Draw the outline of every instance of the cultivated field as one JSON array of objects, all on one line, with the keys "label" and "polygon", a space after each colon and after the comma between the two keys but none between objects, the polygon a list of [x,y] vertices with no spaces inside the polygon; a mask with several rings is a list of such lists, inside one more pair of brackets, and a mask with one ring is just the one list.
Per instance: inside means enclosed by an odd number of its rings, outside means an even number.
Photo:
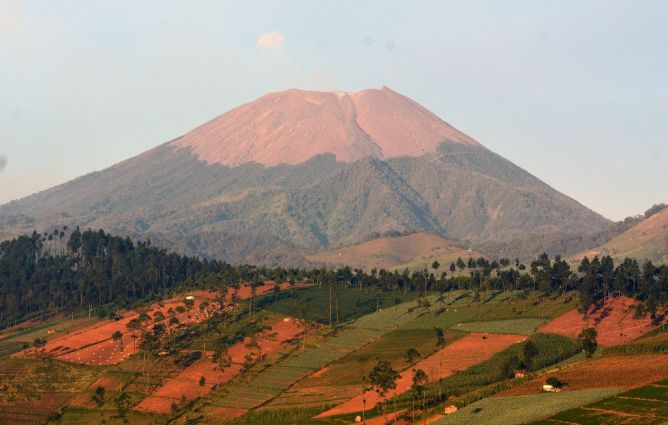
[{"label": "cultivated field", "polygon": [[538,327],[545,323],[545,319],[537,319],[528,318],[524,319],[513,319],[492,321],[460,323],[450,329],[469,332],[482,332],[506,334],[521,334],[528,335],[534,333]]},{"label": "cultivated field", "polygon": [[[157,413],[169,413],[173,402],[177,404],[182,400],[189,401],[207,393],[215,386],[229,381],[241,372],[246,364],[252,364],[258,360],[276,353],[285,343],[298,337],[304,330],[303,326],[291,318],[285,318],[273,323],[269,329],[261,332],[253,337],[247,337],[242,341],[230,347],[227,351],[231,361],[230,365],[222,368],[206,355],[178,373],[174,377],[170,378],[150,396],[145,399],[134,408],[139,411]],[[204,377],[205,381],[200,385],[200,379]]]},{"label": "cultivated field", "polygon": [[658,380],[668,378],[668,354],[646,354],[631,356],[608,356],[578,363],[566,365],[556,370],[550,371],[519,386],[503,392],[498,395],[505,396],[540,393],[542,385],[548,377],[555,377],[567,384],[566,391],[596,388],[615,387],[632,388],[647,384]]},{"label": "cultivated field", "polygon": [[634,311],[635,301],[626,297],[620,296],[608,300],[606,305],[590,308],[587,317],[576,310],[572,310],[558,317],[539,328],[539,332],[553,333],[575,338],[585,326],[595,327],[598,334],[597,341],[600,346],[609,346],[624,343],[635,339],[655,328],[649,315],[639,318],[634,318]]},{"label": "cultivated field", "polygon": [[432,423],[436,425],[514,425],[521,424],[571,408],[609,397],[624,390],[616,388],[607,388],[555,393],[546,393],[508,397],[496,397],[484,399],[469,405],[452,414],[443,417]]},{"label": "cultivated field", "polygon": [[549,418],[534,423],[534,425],[575,424],[618,424],[659,425],[668,423],[668,380],[664,380],[655,383],[610,397],[588,405],[563,411]]},{"label": "cultivated field", "polygon": [[[470,334],[456,341],[429,357],[417,363],[414,367],[424,370],[432,382],[479,363],[487,359],[496,353],[503,350],[513,344],[523,341],[527,337],[523,335],[477,334]],[[369,391],[324,412],[316,417],[325,417],[352,413],[374,408],[382,399],[376,392]],[[408,391],[412,384],[412,368],[403,372],[397,383],[397,388],[388,392],[386,397],[390,398]]]}]

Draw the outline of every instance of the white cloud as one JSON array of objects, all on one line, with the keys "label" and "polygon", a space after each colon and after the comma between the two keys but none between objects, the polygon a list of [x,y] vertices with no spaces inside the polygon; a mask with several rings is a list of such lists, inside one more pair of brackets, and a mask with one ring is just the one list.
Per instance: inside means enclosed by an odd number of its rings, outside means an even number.
[{"label": "white cloud", "polygon": [[280,51],[284,43],[284,35],[279,32],[270,32],[263,34],[257,39],[256,44],[257,48],[261,50],[271,50]]}]

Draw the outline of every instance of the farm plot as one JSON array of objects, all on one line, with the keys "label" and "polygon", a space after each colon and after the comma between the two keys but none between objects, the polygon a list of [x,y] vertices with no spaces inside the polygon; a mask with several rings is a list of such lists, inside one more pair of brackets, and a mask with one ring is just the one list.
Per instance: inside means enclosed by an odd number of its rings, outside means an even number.
[{"label": "farm plot", "polygon": [[[116,321],[111,320],[89,326],[72,333],[61,335],[48,342],[44,348],[46,355],[65,361],[89,365],[110,365],[119,363],[136,352],[136,344],[130,344],[127,335],[117,342],[112,340],[112,335],[118,331],[123,334],[127,334],[127,326],[130,321],[139,317],[139,313],[130,313]],[[212,297],[211,293],[200,291],[194,292],[196,299],[193,309],[180,312],[174,312],[175,317],[183,324],[189,325],[201,322],[207,318],[207,312],[202,312],[198,307],[205,300]],[[154,314],[160,312],[165,316],[182,304],[182,299],[171,299],[162,306],[154,304],[149,312]],[[215,302],[210,308],[215,308]]]},{"label": "farm plot", "polygon": [[[394,329],[411,321],[424,312],[425,308],[417,308],[416,302],[407,302],[362,317],[349,326],[339,331],[333,336],[326,340],[319,346],[287,359],[262,373],[248,383],[212,403],[215,407],[224,407],[248,409],[254,408],[263,404],[279,395],[297,381],[315,372],[336,360],[360,348]],[[436,296],[425,297],[431,303],[435,302]]]},{"label": "farm plot", "polygon": [[591,424],[596,423],[615,424],[619,423],[630,424],[665,424],[668,420],[668,380],[658,382],[610,397],[582,407],[565,410],[551,417],[534,423],[542,425],[567,423],[576,424]]},{"label": "farm plot", "polygon": [[[493,326],[492,321],[513,320],[518,327],[522,326],[517,333],[526,333],[528,329],[540,320],[556,316],[572,308],[573,302],[573,296],[567,296],[541,299],[536,297],[525,297],[520,294],[491,292],[486,295],[485,302],[474,302],[472,294],[465,291],[454,291],[445,295],[441,301],[434,304],[428,313],[424,313],[414,321],[409,323],[407,327],[413,329],[453,328],[461,323],[474,322],[482,322],[486,324],[481,326]],[[489,331],[482,328],[478,331],[485,332]],[[527,320],[524,323],[518,320]]]},{"label": "farm plot", "polygon": [[626,297],[620,296],[608,300],[607,305],[594,306],[589,310],[587,318],[576,310],[572,310],[543,325],[539,330],[540,332],[553,333],[575,338],[585,326],[596,327],[598,335],[597,340],[600,346],[609,346],[629,342],[656,328],[649,315],[639,318],[634,318],[634,311],[635,301]]},{"label": "farm plot", "polygon": [[[267,407],[278,408],[291,408],[297,406],[319,406],[336,404],[346,401],[359,393],[362,382],[361,378],[370,372],[379,358],[389,361],[394,369],[399,370],[407,369],[411,365],[405,356],[409,349],[414,349],[418,354],[413,353],[412,363],[429,356],[441,348],[433,330],[429,329],[411,330],[397,329],[377,339],[357,350],[335,361],[328,366],[300,381],[269,403]],[[445,335],[445,340],[449,343],[464,336],[464,333],[449,331]]]},{"label": "farm plot", "polygon": [[565,391],[558,393],[547,393],[507,397],[496,397],[484,399],[469,405],[452,414],[443,417],[432,424],[436,425],[485,425],[489,424],[502,425],[512,425],[521,424],[539,419],[545,416],[578,406],[609,397],[624,390],[615,388],[574,391]]},{"label": "farm plot", "polygon": [[246,364],[250,361],[254,362],[277,352],[285,343],[298,337],[303,331],[303,327],[291,318],[284,318],[272,324],[270,329],[261,332],[253,338],[247,336],[244,341],[235,344],[226,351],[231,360],[228,367],[221,368],[209,358],[200,359],[180,372],[174,377],[169,379],[150,396],[143,400],[135,409],[139,411],[157,413],[170,413],[173,402],[177,404],[183,398],[188,401],[206,394],[215,386],[229,381],[241,372]]},{"label": "farm plot", "polygon": [[[493,334],[470,334],[447,346],[433,355],[417,363],[415,367],[423,370],[432,382],[479,363],[489,358],[494,354],[503,350],[512,345],[526,339],[525,335]],[[382,400],[376,392],[366,392],[316,416],[319,418],[352,413],[373,408]],[[397,382],[397,386],[395,390],[388,391],[387,395],[388,399],[408,391],[412,384],[412,370],[405,370]]]},{"label": "farm plot", "polygon": [[589,361],[565,366],[557,370],[553,370],[519,386],[502,392],[498,396],[506,396],[539,393],[545,380],[550,377],[555,377],[567,384],[568,391],[606,387],[617,387],[632,388],[647,384],[668,377],[668,354],[647,354],[634,356],[607,356]]},{"label": "farm plot", "polygon": [[547,320],[532,318],[525,318],[523,319],[514,319],[490,321],[460,323],[452,327],[451,329],[460,331],[473,332],[483,332],[503,334],[520,334],[529,335],[535,332],[537,328],[543,324]]},{"label": "farm plot", "polygon": [[31,359],[7,359],[0,364],[3,375],[0,379],[0,387],[5,388],[0,393],[0,423],[13,424],[43,422],[49,414],[66,403],[69,399],[83,391],[95,380],[93,373],[88,369],[64,363],[50,363],[38,361]]}]

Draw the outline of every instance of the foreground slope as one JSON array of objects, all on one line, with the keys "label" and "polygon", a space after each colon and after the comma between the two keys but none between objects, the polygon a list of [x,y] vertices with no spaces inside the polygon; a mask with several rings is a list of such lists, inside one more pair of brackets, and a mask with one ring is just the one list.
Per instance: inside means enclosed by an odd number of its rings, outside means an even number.
[{"label": "foreground slope", "polygon": [[0,206],[0,234],[6,235],[56,226],[100,227],[130,236],[148,238],[164,247],[237,263],[242,262],[285,264],[304,262],[304,254],[360,243],[384,235],[426,232],[484,248],[495,255],[526,256],[526,240],[546,241],[532,248],[531,256],[540,249],[570,254],[586,248],[582,235],[606,229],[608,221],[450,126],[413,101],[389,89],[346,94],[308,92],[293,90],[269,95],[231,111],[180,138],[104,170],[90,174],[38,194]]}]

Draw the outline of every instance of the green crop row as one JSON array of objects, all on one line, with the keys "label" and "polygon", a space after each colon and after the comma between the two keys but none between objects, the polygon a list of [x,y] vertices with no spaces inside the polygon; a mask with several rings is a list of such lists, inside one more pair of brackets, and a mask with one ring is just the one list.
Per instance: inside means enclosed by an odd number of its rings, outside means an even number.
[{"label": "green crop row", "polygon": [[435,422],[434,425],[479,425],[493,424],[498,425],[512,425],[525,423],[542,417],[608,397],[623,390],[615,388],[599,389],[553,393],[546,393],[506,397],[495,397],[487,398],[471,404]]}]

